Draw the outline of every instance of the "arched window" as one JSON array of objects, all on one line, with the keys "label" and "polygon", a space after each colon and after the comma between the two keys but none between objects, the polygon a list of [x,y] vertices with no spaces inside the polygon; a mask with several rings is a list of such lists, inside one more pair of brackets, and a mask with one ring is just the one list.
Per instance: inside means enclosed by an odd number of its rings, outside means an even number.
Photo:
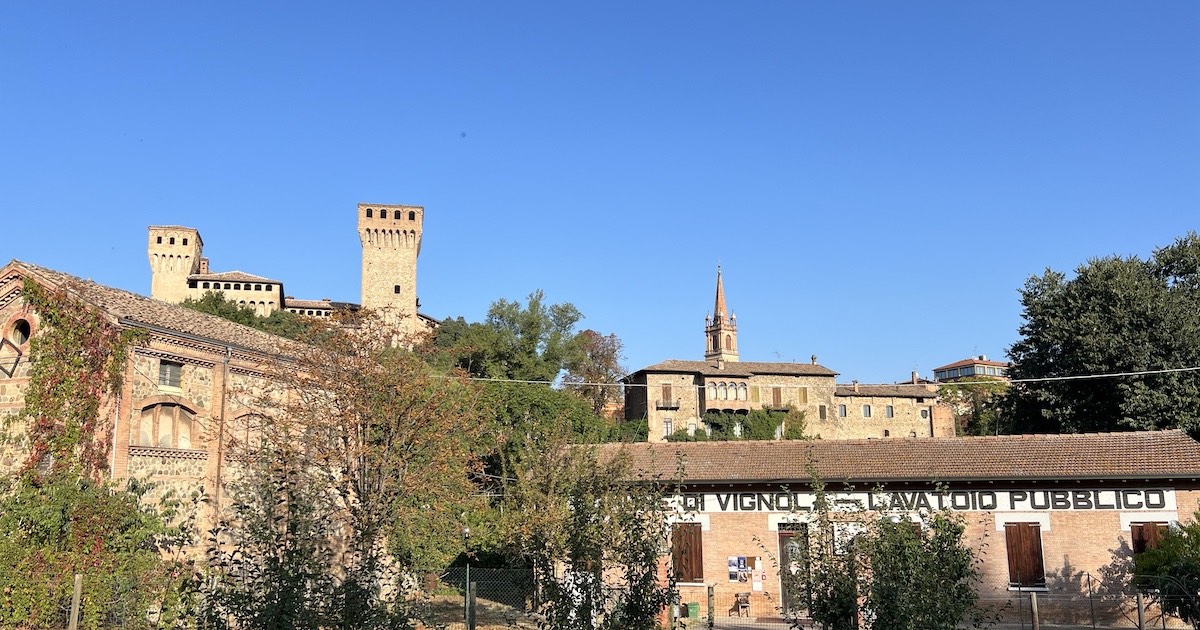
[{"label": "arched window", "polygon": [[738,384],[738,400],[744,401],[748,399],[748,386],[744,383]]},{"label": "arched window", "polygon": [[386,219],[389,212],[385,209],[381,209],[380,212],[380,218],[382,219]]},{"label": "arched window", "polygon": [[408,214],[408,218],[411,222],[411,220],[415,220],[415,212],[411,210]]},{"label": "arched window", "polygon": [[726,383],[723,382],[718,384],[718,398],[721,400],[728,400],[728,389]]},{"label": "arched window", "polygon": [[143,409],[140,415],[137,435],[135,445],[188,449],[194,448],[196,441],[194,417],[189,410],[178,404],[166,403],[149,406]]},{"label": "arched window", "polygon": [[372,218],[373,213],[373,209],[369,208],[367,208],[365,212],[366,214],[365,213],[366,218]]},{"label": "arched window", "polygon": [[709,382],[708,385],[708,399],[711,401],[716,400],[717,396],[717,386],[715,382]]},{"label": "arched window", "polygon": [[731,350],[732,348],[732,336],[727,334],[725,337],[725,349],[727,350]]},{"label": "arched window", "polygon": [[186,246],[187,244],[188,246],[188,240],[187,238],[183,238],[182,241],[182,245]]},{"label": "arched window", "polygon": [[170,237],[169,240],[168,244],[170,245],[174,245],[175,243],[175,237]]}]

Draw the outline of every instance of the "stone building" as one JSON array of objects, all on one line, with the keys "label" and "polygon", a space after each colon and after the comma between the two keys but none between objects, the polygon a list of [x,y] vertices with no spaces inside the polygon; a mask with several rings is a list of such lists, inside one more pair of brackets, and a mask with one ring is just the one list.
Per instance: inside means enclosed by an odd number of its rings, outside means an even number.
[{"label": "stone building", "polygon": [[713,314],[705,319],[705,360],[669,360],[639,369],[626,377],[625,419],[648,421],[650,441],[662,441],[675,432],[705,431],[704,414],[710,411],[746,413],[753,409],[798,409],[805,413],[805,434],[828,439],[952,436],[955,430],[949,411],[938,404],[936,386],[918,381],[915,373],[910,383],[883,385],[836,384],[837,372],[818,364],[814,355],[810,363],[739,361],[736,315],[727,310],[722,275],[718,270]]},{"label": "stone building", "polygon": [[251,309],[258,315],[267,316],[278,310],[314,317],[329,317],[337,310],[357,310],[360,306],[378,311],[388,321],[396,325],[406,334],[424,333],[436,327],[436,320],[418,312],[417,284],[417,261],[421,247],[424,209],[420,206],[368,204],[360,203],[356,209],[357,230],[362,249],[361,304],[331,301],[327,297],[320,300],[297,299],[286,295],[282,281],[239,271],[214,273],[209,269],[210,260],[203,255],[203,241],[198,230],[189,227],[169,225],[149,227],[148,256],[151,272],[151,298],[177,304],[189,298],[198,299],[209,291],[222,291],[226,298]]}]

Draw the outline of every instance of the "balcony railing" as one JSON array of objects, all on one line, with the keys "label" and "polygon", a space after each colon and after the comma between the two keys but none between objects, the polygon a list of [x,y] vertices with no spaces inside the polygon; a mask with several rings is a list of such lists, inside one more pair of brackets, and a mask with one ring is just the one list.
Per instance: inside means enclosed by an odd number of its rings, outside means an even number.
[{"label": "balcony railing", "polygon": [[666,409],[680,409],[680,399],[673,399],[661,400],[661,399],[656,401],[656,408],[661,410]]}]

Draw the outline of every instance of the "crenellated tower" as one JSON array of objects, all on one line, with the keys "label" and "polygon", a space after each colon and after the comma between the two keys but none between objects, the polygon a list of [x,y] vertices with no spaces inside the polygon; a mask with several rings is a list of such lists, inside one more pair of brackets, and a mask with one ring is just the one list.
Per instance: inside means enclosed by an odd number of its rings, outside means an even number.
[{"label": "crenellated tower", "polygon": [[737,336],[736,315],[731,313],[727,314],[721,270],[718,265],[714,310],[712,316],[706,318],[705,334],[707,339],[705,357],[705,361],[716,361],[737,362],[739,358],[737,347]]},{"label": "crenellated tower", "polygon": [[417,330],[416,268],[422,240],[423,206],[369,204],[361,203],[357,207],[358,229],[362,251],[361,305],[376,311],[409,334]]},{"label": "crenellated tower", "polygon": [[198,229],[180,226],[149,226],[148,257],[152,275],[151,298],[173,303],[180,303],[187,297],[188,277],[198,271],[201,263],[203,244]]}]

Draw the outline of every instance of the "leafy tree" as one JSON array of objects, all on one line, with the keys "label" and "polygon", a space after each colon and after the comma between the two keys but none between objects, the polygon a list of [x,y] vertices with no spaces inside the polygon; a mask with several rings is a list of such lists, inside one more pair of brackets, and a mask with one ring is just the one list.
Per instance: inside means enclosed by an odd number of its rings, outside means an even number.
[{"label": "leafy tree", "polygon": [[302,341],[310,333],[311,325],[304,317],[284,310],[278,310],[265,317],[256,314],[254,310],[231,300],[226,299],[222,291],[207,291],[198,299],[186,298],[181,305],[197,311],[221,317],[228,320],[273,334]]},{"label": "leafy tree", "polygon": [[503,528],[508,534],[512,549],[535,567],[541,594],[542,627],[556,629],[656,629],[661,612],[678,598],[672,575],[664,584],[660,579],[660,560],[668,544],[668,530],[663,527],[667,510],[662,487],[654,483],[630,484],[624,459],[601,460],[593,447],[570,447],[562,440],[539,450],[512,470],[513,477],[506,492]]},{"label": "leafy tree", "polygon": [[622,389],[616,385],[624,376],[626,372],[621,364],[622,354],[622,341],[614,334],[604,335],[588,328],[577,335],[575,357],[567,365],[568,370],[563,380],[568,390],[573,392],[589,401],[593,415],[602,416],[609,405],[621,401]]},{"label": "leafy tree", "polygon": [[500,299],[492,304],[484,322],[468,324],[461,318],[444,322],[425,351],[433,355],[431,362],[444,367],[459,367],[474,376],[491,378],[554,382],[575,358],[577,353],[574,327],[582,317],[581,313],[570,303],[546,305],[543,291],[538,290],[530,294],[524,307],[519,302]]},{"label": "leafy tree", "polygon": [[[948,406],[954,418],[956,431],[968,435],[991,435],[998,432],[1000,416],[999,401],[1008,388],[1008,383],[1002,379],[984,376],[976,376],[952,380],[939,386],[938,393],[939,400]],[[958,384],[956,380],[970,381]]]},{"label": "leafy tree", "polygon": [[6,440],[24,444],[28,457],[18,474],[0,483],[0,628],[62,628],[73,591],[74,574],[83,576],[82,627],[92,629],[118,624],[130,628],[150,627],[147,611],[157,611],[158,621],[169,624],[177,620],[186,608],[183,584],[190,571],[177,552],[184,543],[197,496],[190,504],[168,494],[159,507],[139,504],[149,487],[132,482],[126,490],[103,483],[112,437],[111,412],[101,414],[102,406],[120,392],[128,351],[145,336],[138,330],[122,329],[78,298],[79,292],[65,288],[47,288],[26,279],[21,294],[40,317],[44,327],[31,341],[29,370],[22,411],[5,417]]},{"label": "leafy tree", "polygon": [[[1009,374],[1015,379],[1047,378],[1188,368],[1200,365],[1200,236],[1190,233],[1169,246],[1156,250],[1149,260],[1115,257],[1094,259],[1079,267],[1069,281],[1063,273],[1050,270],[1029,279],[1021,291],[1024,322],[1020,328],[1021,338],[1008,350],[1015,363]],[[1020,432],[1071,432],[1183,428],[1194,434],[1200,431],[1200,371],[1182,371],[1129,377],[1061,380],[1023,383],[1010,389],[1001,404],[1008,424],[1002,430]]]},{"label": "leafy tree", "polygon": [[1200,512],[1191,521],[1177,528],[1172,528],[1160,536],[1157,546],[1134,556],[1134,584],[1149,591],[1165,612],[1178,617],[1195,628],[1200,622],[1200,521]]},{"label": "leafy tree", "polygon": [[272,425],[264,438],[253,445],[230,444],[231,466],[226,470],[235,478],[228,484],[232,504],[221,525],[211,532],[204,575],[197,583],[202,599],[200,619],[209,628],[241,628],[252,630],[314,629],[326,627],[346,615],[336,608],[335,581],[330,568],[334,558],[332,519],[336,511],[332,489],[309,468],[292,426]]},{"label": "leafy tree", "polygon": [[168,625],[183,616],[186,606],[184,582],[192,571],[178,553],[186,525],[171,527],[166,523],[176,519],[181,502],[170,501],[165,512],[138,504],[145,487],[133,485],[130,490],[118,490],[79,475],[77,470],[64,469],[44,476],[33,473],[23,475],[0,501],[0,616],[0,628],[63,628],[72,595],[74,573],[82,574],[83,591],[81,628],[94,629],[119,625],[125,628],[152,628],[147,611],[158,611],[158,621]]},{"label": "leafy tree", "polygon": [[[305,342],[292,348],[292,359],[268,366],[274,386],[254,402],[267,419],[262,426],[264,442],[274,448],[275,457],[246,459],[250,469],[241,490],[241,513],[230,519],[225,541],[242,558],[258,556],[250,565],[260,574],[214,595],[217,604],[249,602],[256,627],[284,627],[300,616],[311,616],[342,628],[407,628],[411,619],[402,595],[402,578],[420,569],[446,565],[462,550],[461,527],[486,506],[474,481],[480,470],[478,454],[485,425],[479,421],[478,388],[457,378],[437,374],[415,354],[387,346],[396,331],[368,316],[352,329],[316,320]],[[294,542],[268,554],[257,551],[273,537]],[[330,548],[315,542],[331,535]],[[275,585],[273,589],[256,589],[257,582]]]},{"label": "leafy tree", "polygon": [[811,543],[808,552],[811,575],[809,584],[812,595],[811,617],[824,627],[834,629],[856,628],[859,615],[870,620],[870,627],[882,630],[954,630],[969,621],[978,621],[976,582],[979,578],[978,561],[974,551],[963,543],[964,524],[962,517],[948,510],[919,514],[920,522],[909,521],[907,515],[891,516],[868,512],[861,506],[848,505],[829,496],[822,481],[814,479],[814,521],[810,526]]}]

